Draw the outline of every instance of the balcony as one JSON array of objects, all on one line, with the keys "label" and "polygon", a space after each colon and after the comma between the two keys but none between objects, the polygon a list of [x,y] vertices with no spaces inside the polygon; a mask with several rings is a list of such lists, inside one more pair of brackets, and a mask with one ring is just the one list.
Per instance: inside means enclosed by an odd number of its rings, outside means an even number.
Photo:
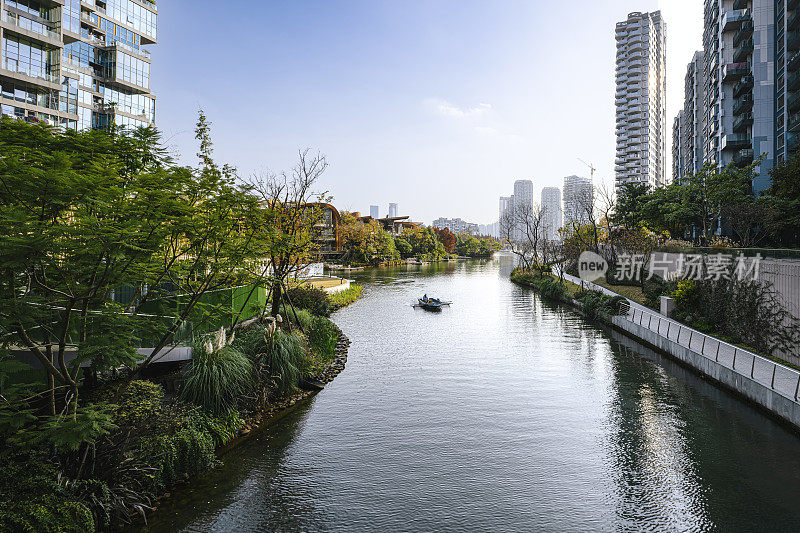
[{"label": "balcony", "polygon": [[754,29],[754,25],[752,20],[748,20],[743,23],[741,28],[734,37],[733,44],[735,48],[744,40],[752,36]]},{"label": "balcony", "polygon": [[44,72],[40,69],[30,69],[24,66],[20,66],[17,60],[7,58],[2,65],[2,68],[7,71],[5,75],[13,74],[10,77],[38,85],[44,85],[50,88],[61,89],[61,78],[59,74]]},{"label": "balcony", "polygon": [[84,12],[81,12],[80,18],[82,22],[90,26],[95,29],[100,29],[99,22],[97,15]]},{"label": "balcony", "polygon": [[788,121],[787,127],[787,131],[796,132],[800,131],[800,114],[795,113],[791,116]]},{"label": "balcony", "polygon": [[734,0],[733,8],[736,9],[744,9],[748,7],[749,0]]},{"label": "balcony", "polygon": [[752,75],[747,75],[742,78],[734,87],[734,97],[738,97],[745,93],[749,93],[753,87],[754,79]]},{"label": "balcony", "polygon": [[732,10],[725,13],[722,23],[722,31],[726,32],[740,29],[743,23],[747,20],[752,20],[749,9],[740,9],[738,10]]},{"label": "balcony", "polygon": [[746,60],[754,50],[754,46],[753,39],[749,38],[741,43],[735,50],[734,53],[733,58],[735,62],[742,62]]},{"label": "balcony", "polygon": [[753,104],[753,98],[751,94],[746,94],[736,100],[733,109],[733,115],[737,116],[747,111],[752,110]]},{"label": "balcony", "polygon": [[795,152],[800,150],[800,135],[794,135],[790,137],[789,136],[787,146],[789,152]]},{"label": "balcony", "polygon": [[742,149],[735,154],[733,158],[733,163],[738,166],[745,166],[753,162],[754,155],[754,151],[751,149]]},{"label": "balcony", "polygon": [[800,11],[796,11],[788,17],[787,22],[787,29],[792,30],[797,29],[800,24]]},{"label": "balcony", "polygon": [[753,117],[752,112],[747,112],[735,120],[733,126],[733,132],[739,133],[746,132],[747,127],[753,125]]},{"label": "balcony", "polygon": [[788,78],[787,83],[787,91],[793,92],[800,88],[800,71],[796,71],[791,73]]},{"label": "balcony", "polygon": [[800,50],[800,33],[796,32],[791,32],[787,39],[787,49],[792,52],[796,52],[796,51]]},{"label": "balcony", "polygon": [[791,113],[792,112],[800,110],[800,92],[795,93],[787,99],[787,107]]},{"label": "balcony", "polygon": [[746,75],[750,75],[750,68],[747,62],[741,63],[734,63],[723,65],[723,82],[727,83],[729,82],[738,81],[742,77]]},{"label": "balcony", "polygon": [[800,68],[800,52],[796,52],[787,60],[787,70],[790,72],[794,72]]},{"label": "balcony", "polygon": [[737,134],[732,134],[726,135],[722,138],[721,147],[722,150],[739,150],[751,147],[752,143],[750,135],[739,133]]}]

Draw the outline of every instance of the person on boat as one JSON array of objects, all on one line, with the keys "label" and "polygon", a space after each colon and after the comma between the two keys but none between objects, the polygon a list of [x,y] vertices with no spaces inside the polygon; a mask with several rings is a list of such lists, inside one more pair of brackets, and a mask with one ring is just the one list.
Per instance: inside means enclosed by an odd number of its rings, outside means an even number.
[{"label": "person on boat", "polygon": [[423,300],[427,301],[428,299],[427,294],[424,294],[423,299]]}]

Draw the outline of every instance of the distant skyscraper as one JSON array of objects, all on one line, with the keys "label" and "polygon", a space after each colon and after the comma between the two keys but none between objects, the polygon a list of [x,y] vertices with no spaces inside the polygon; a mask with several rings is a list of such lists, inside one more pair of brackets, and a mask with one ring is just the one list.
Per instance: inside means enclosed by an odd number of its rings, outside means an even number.
[{"label": "distant skyscraper", "polygon": [[514,184],[514,203],[516,207],[523,206],[527,208],[532,208],[533,204],[533,182],[530,180],[517,180]]},{"label": "distant skyscraper", "polygon": [[543,216],[543,234],[547,239],[552,241],[557,239],[558,235],[558,231],[562,225],[561,189],[555,187],[546,187],[542,189],[541,201]]},{"label": "distant skyscraper", "polygon": [[502,220],[504,215],[510,208],[512,204],[512,197],[505,197],[501,196],[499,200],[499,219]]},{"label": "distant skyscraper", "polygon": [[507,219],[508,213],[510,213],[513,205],[513,196],[506,197],[502,196],[499,199],[499,208],[498,231],[501,237],[506,234],[505,230],[509,221]]},{"label": "distant skyscraper", "polygon": [[370,216],[375,219],[379,219],[380,218],[379,211],[379,206],[375,205],[371,205],[370,208]]},{"label": "distant skyscraper", "polygon": [[686,134],[685,111],[680,110],[673,123],[672,164],[673,165],[672,174],[673,180],[679,180],[683,178],[685,171],[685,154],[684,149],[685,147],[684,138]]},{"label": "distant skyscraper", "polygon": [[564,226],[568,228],[572,227],[573,223],[578,224],[584,224],[588,222],[594,200],[593,185],[591,180],[587,178],[576,176],[569,176],[564,178],[563,195],[563,204]]},{"label": "distant skyscraper", "polygon": [[704,163],[705,107],[706,82],[705,71],[705,53],[699,50],[688,65],[685,80],[684,109],[679,111],[673,127],[673,180],[679,181],[699,171]]},{"label": "distant skyscraper", "polygon": [[626,20],[616,24],[617,53],[616,58],[616,129],[617,139],[615,169],[617,188],[624,183],[634,182],[648,183],[652,186],[667,184],[669,170],[667,164],[666,143],[668,134],[666,116],[666,26],[659,11],[650,13],[631,12]]},{"label": "distant skyscraper", "polygon": [[[514,184],[514,193],[513,198],[514,204],[514,208],[518,210],[517,212],[522,213],[531,212],[533,208],[533,182],[530,180],[517,180]],[[516,239],[522,239],[523,235],[523,226],[522,222],[519,222],[514,234]]]},{"label": "distant skyscraper", "polygon": [[389,204],[388,213],[388,217],[390,218],[394,218],[398,216],[398,204],[396,203],[391,203]]},{"label": "distant skyscraper", "polygon": [[683,166],[681,177],[693,174],[699,171],[704,163],[704,134],[706,121],[705,102],[706,89],[705,64],[705,53],[699,50],[694,56],[692,61],[688,64],[685,79],[685,96],[681,152],[683,156]]},{"label": "distant skyscraper", "polygon": [[432,227],[440,229],[448,228],[452,233],[459,234],[476,234],[479,230],[479,225],[477,224],[467,222],[459,218],[452,219],[440,217],[440,218],[433,221]]}]

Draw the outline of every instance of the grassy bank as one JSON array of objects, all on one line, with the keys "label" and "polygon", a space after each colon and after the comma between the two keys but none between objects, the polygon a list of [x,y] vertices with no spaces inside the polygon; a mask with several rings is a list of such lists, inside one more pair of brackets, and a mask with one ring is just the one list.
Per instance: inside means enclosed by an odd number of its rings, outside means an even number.
[{"label": "grassy bank", "polygon": [[534,289],[544,297],[550,300],[562,302],[578,307],[588,319],[607,321],[607,316],[618,313],[622,302],[627,300],[621,296],[610,297],[599,291],[586,290],[579,286],[566,280],[562,280],[551,273],[534,270],[526,270],[517,267],[511,274],[511,281],[519,285]]},{"label": "grassy bank", "polygon": [[362,286],[351,282],[350,287],[344,291],[329,295],[333,311],[343,308],[355,302],[361,297],[363,290]]},{"label": "grassy bank", "polygon": [[[5,405],[1,405],[0,445],[0,531],[111,531],[156,509],[160,496],[219,464],[217,452],[309,393],[299,390],[300,379],[328,381],[343,368],[341,331],[329,319],[304,308],[284,308],[282,326],[273,331],[270,324],[251,324],[247,329],[237,330],[233,338],[218,334],[200,338],[193,346],[193,360],[180,372],[130,380],[123,375],[83,390],[76,420],[50,433],[49,418],[33,415],[46,407],[44,391],[31,388],[24,393],[33,400],[24,412],[10,413]],[[361,292],[357,285],[341,301],[352,302]],[[3,394],[16,393],[7,386]],[[161,384],[177,383],[175,389]]]}]

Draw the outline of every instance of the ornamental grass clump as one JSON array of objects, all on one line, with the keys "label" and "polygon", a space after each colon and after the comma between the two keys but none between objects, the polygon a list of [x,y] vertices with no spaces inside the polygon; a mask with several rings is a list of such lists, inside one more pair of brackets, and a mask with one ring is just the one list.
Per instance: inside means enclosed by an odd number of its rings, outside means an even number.
[{"label": "ornamental grass clump", "polygon": [[[252,361],[259,387],[271,398],[281,397],[291,392],[303,375],[307,374],[311,364],[303,337],[297,333],[286,333],[278,329],[271,333],[265,326],[257,326],[240,335],[233,344],[235,348],[242,351]],[[313,316],[305,310],[297,310],[299,320],[310,332],[316,320],[328,320]]]},{"label": "ornamental grass clump", "polygon": [[199,406],[208,412],[219,415],[227,415],[235,409],[238,397],[248,392],[252,384],[252,361],[243,353],[227,343],[224,337],[224,331],[220,331],[214,340],[207,338],[193,347],[192,364],[186,376],[180,399]]},{"label": "ornamental grass clump", "polygon": [[285,333],[279,330],[274,333],[268,350],[261,356],[260,361],[264,370],[271,379],[273,393],[282,396],[288,394],[293,389],[309,366],[309,361],[302,337],[294,333]]}]

